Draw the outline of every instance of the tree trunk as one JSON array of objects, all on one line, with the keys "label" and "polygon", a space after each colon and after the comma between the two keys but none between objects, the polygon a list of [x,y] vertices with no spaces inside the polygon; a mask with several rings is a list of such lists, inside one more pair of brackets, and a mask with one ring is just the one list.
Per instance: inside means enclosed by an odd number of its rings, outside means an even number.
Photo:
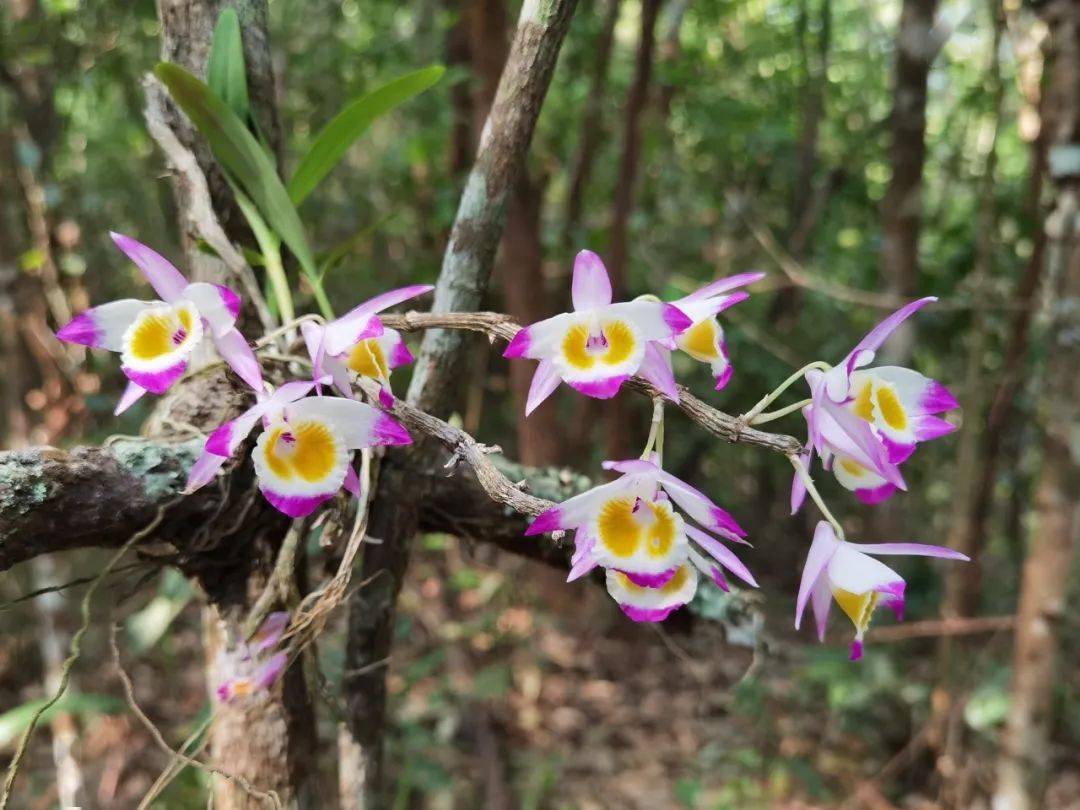
[{"label": "tree trunk", "polygon": [[[287,671],[282,688],[263,699],[217,705],[210,733],[210,746],[215,765],[228,773],[243,775],[258,789],[276,791],[287,804],[309,803],[314,771],[315,738],[314,712],[298,665]],[[161,57],[204,78],[215,23],[224,7],[235,7],[241,23],[250,98],[263,133],[276,149],[280,143],[267,24],[266,0],[157,0],[162,27]],[[231,550],[220,568],[195,572],[211,602],[204,615],[204,640],[210,696],[221,677],[217,670],[219,650],[244,638],[243,621],[268,580],[287,524],[252,490],[241,537],[228,537]],[[237,397],[215,395],[207,386],[232,386],[220,374],[194,376],[174,395],[162,400],[150,425],[149,435],[163,435],[168,419],[177,424],[191,424],[208,431],[238,413]],[[192,152],[206,175],[215,213],[231,240],[242,242],[247,230],[223,175],[202,138],[173,104],[161,97],[150,102],[161,106],[165,122],[183,146]],[[187,267],[193,279],[235,285],[221,261],[200,250],[189,212],[195,204],[194,192],[183,177],[176,176],[174,186],[182,228]],[[215,777],[213,789],[215,808],[247,808],[253,800],[233,782]],[[210,549],[221,545],[226,538],[209,533],[204,542]],[[152,84],[149,93],[164,94],[162,87]]]},{"label": "tree trunk", "polygon": [[595,157],[604,132],[602,115],[614,38],[614,31],[619,15],[621,0],[606,0],[601,30],[594,47],[593,69],[589,93],[586,100],[578,142],[578,148],[572,165],[571,176],[564,215],[562,242],[565,251],[570,254],[579,235],[585,193],[590,178]]},{"label": "tree trunk", "polygon": [[[463,192],[435,292],[433,312],[467,311],[478,308],[487,288],[514,183],[518,176],[577,0],[526,1],[483,133],[476,160]],[[407,565],[412,538],[418,525],[417,508],[427,493],[430,473],[443,459],[434,444],[422,440],[411,447],[410,452],[386,458],[381,467],[369,534],[382,540],[378,545],[365,544],[361,581],[368,583],[350,596],[344,685],[348,727],[353,739],[347,764],[357,776],[349,781],[357,793],[340,797],[342,808],[384,806],[387,783],[382,751],[386,722],[386,670],[394,628],[396,600]],[[444,416],[456,406],[461,389],[461,372],[469,342],[463,333],[437,329],[426,331],[408,394],[408,402],[433,415]]]},{"label": "tree trunk", "polygon": [[1048,275],[1053,284],[1045,395],[1042,407],[1043,463],[1036,490],[1034,516],[1023,572],[1014,648],[1012,698],[1007,726],[1003,734],[993,805],[999,810],[1023,810],[1040,805],[1051,763],[1052,704],[1056,673],[1058,639],[1080,520],[1076,495],[1080,490],[1080,463],[1075,444],[1076,425],[1080,419],[1080,341],[1077,337],[1080,327],[1080,234],[1077,227],[1080,205],[1080,6],[1070,0],[1055,0],[1039,7],[1050,31],[1047,46],[1047,129],[1050,174],[1056,185],[1055,207],[1046,222]]},{"label": "tree trunk", "polygon": [[[628,293],[628,256],[629,222],[634,207],[635,191],[640,161],[642,132],[641,119],[647,106],[652,77],[655,48],[655,32],[658,14],[663,0],[642,0],[640,31],[634,73],[625,108],[622,151],[614,196],[610,243],[607,266],[611,278],[614,300],[626,300]],[[625,397],[616,397],[609,403],[606,426],[607,436],[607,458],[627,458],[633,433],[630,429]]]},{"label": "tree trunk", "polygon": [[[933,33],[934,19],[939,0],[904,0],[896,41],[893,106],[890,122],[891,140],[891,177],[883,203],[882,273],[884,285],[890,292],[906,298],[917,295],[919,280],[918,248],[922,211],[922,177],[926,151],[925,142],[927,82],[931,64],[940,47]],[[893,362],[901,363],[910,357],[914,340],[912,321],[908,321],[894,335],[889,344]]]}]

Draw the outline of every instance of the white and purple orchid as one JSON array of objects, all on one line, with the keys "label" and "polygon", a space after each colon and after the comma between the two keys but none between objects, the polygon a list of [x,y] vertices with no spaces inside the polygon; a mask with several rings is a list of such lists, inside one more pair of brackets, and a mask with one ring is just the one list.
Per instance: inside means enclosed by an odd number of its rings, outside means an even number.
[{"label": "white and purple orchid", "polygon": [[139,268],[161,299],[156,301],[122,299],[85,310],[57,332],[57,337],[68,342],[121,353],[121,368],[130,381],[115,409],[116,414],[122,413],[146,393],[163,394],[185,373],[190,356],[208,329],[222,359],[251,387],[261,389],[262,377],[258,362],[246,340],[234,326],[242,304],[239,296],[227,287],[201,282],[189,283],[176,267],[155,251],[130,237],[112,232],[112,240]]},{"label": "white and purple orchid", "polygon": [[274,651],[290,621],[289,614],[285,612],[276,612],[270,614],[250,640],[241,643],[233,650],[219,652],[216,664],[218,682],[215,691],[217,699],[223,703],[252,697],[269,689],[283,673],[287,665],[288,655],[286,651]]},{"label": "white and purple orchid", "polygon": [[[678,349],[697,361],[708,364],[715,380],[715,390],[722,390],[729,382],[734,371],[718,314],[750,297],[746,291],[733,292],[739,288],[752,284],[764,278],[765,273],[753,272],[736,275],[715,281],[672,303],[691,320],[691,326],[671,340],[666,346],[661,342],[650,344],[646,351],[659,353],[659,357],[653,360],[653,366],[662,363],[671,371],[671,350]],[[677,390],[674,396],[667,390],[660,389],[677,402]]]},{"label": "white and purple orchid", "polygon": [[271,394],[257,393],[257,403],[237,418],[222,425],[209,436],[202,454],[189,472],[187,491],[193,491],[209,482],[229,457],[235,453],[260,420],[264,427],[251,453],[260,489],[273,506],[290,517],[301,517],[311,513],[343,488],[355,495],[360,495],[360,483],[352,462],[353,450],[381,445],[402,445],[412,443],[409,434],[397,420],[380,410],[357,400],[325,396],[307,396],[315,386],[314,381],[297,381],[284,384]]},{"label": "white and purple orchid", "polygon": [[692,325],[689,317],[675,306],[657,301],[639,300],[612,304],[612,283],[598,254],[584,250],[575,259],[572,287],[573,312],[561,314],[520,329],[503,353],[508,358],[524,357],[541,361],[532,380],[526,406],[527,416],[551,395],[562,381],[587,396],[602,399],[613,397],[627,379],[638,373],[677,402],[678,394],[669,362],[665,364],[656,346],[657,342],[668,343]]},{"label": "white and purple orchid", "polygon": [[[621,473],[620,478],[576,496],[538,515],[525,532],[527,536],[559,530],[575,530],[575,552],[568,581],[576,580],[599,566],[608,569],[608,590],[626,614],[636,621],[661,621],[692,598],[696,590],[699,570],[712,578],[721,589],[728,590],[725,569],[752,586],[758,585],[749,570],[714,534],[731,542],[744,543],[745,533],[732,516],[690,485],[662,469],[654,458],[604,462],[604,468]],[[688,523],[673,507],[677,506],[707,531]]]},{"label": "white and purple orchid", "polygon": [[[811,389],[811,402],[802,410],[808,425],[809,445],[801,460],[808,466],[815,451],[841,484],[864,502],[876,503],[889,497],[898,489],[907,489],[898,465],[910,457],[918,443],[941,437],[955,430],[955,426],[935,415],[957,408],[960,404],[945,386],[910,369],[888,366],[870,368],[877,350],[906,319],[936,298],[926,297],[909,303],[884,319],[860,341],[840,364],[825,371],[811,369],[805,373]],[[806,492],[801,478],[796,474],[792,491],[792,510],[797,511]]]},{"label": "white and purple orchid", "polygon": [[313,366],[313,375],[320,390],[322,384],[329,382],[344,396],[353,398],[352,375],[370,378],[378,382],[387,397],[390,390],[389,380],[391,371],[414,360],[400,332],[384,326],[377,314],[383,310],[433,290],[432,285],[413,285],[381,294],[359,305],[346,314],[324,326],[309,322],[302,323],[301,329]]},{"label": "white and purple orchid", "polygon": [[855,626],[855,637],[851,646],[851,660],[857,660],[862,656],[864,635],[869,627],[875,608],[880,605],[892,609],[898,620],[902,620],[905,601],[905,582],[900,575],[870,555],[895,555],[922,556],[967,561],[967,556],[946,547],[913,543],[856,544],[840,539],[828,521],[821,521],[817,525],[804,567],[796,604],[795,628],[799,629],[807,603],[811,606],[816,622],[819,640],[823,640],[831,604],[834,600]]}]

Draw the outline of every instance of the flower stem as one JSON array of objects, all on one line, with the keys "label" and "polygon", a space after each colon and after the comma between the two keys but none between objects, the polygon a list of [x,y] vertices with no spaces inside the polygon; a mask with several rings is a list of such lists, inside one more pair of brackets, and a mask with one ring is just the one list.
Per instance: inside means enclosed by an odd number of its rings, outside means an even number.
[{"label": "flower stem", "polygon": [[746,424],[753,424],[756,417],[760,414],[788,388],[803,376],[806,371],[813,369],[827,371],[832,367],[823,361],[815,361],[804,366],[793,373],[773,391],[764,397],[749,411],[740,417]]},{"label": "flower stem", "polygon": [[664,407],[662,398],[655,398],[653,402],[653,413],[647,442],[640,458],[646,461],[655,448],[658,457],[662,460],[664,431]]},{"label": "flower stem", "polygon": [[844,540],[843,528],[825,504],[816,487],[811,476],[800,458],[794,454],[788,457],[795,469],[810,496],[834,530],[838,539]]},{"label": "flower stem", "polygon": [[750,420],[749,424],[754,425],[763,424],[782,417],[799,410],[812,402],[811,398],[807,398],[800,401],[771,412],[761,413],[757,415]]}]

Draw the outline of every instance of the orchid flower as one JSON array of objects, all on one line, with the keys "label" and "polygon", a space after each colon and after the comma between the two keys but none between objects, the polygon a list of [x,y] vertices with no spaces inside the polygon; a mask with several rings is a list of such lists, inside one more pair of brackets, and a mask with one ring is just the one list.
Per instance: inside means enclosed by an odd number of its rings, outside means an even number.
[{"label": "orchid flower", "polygon": [[638,373],[677,402],[678,394],[669,364],[664,364],[655,347],[657,341],[669,341],[692,325],[690,319],[676,306],[656,301],[640,300],[613,304],[611,283],[606,270],[598,255],[590,251],[580,251],[575,260],[572,288],[573,312],[564,313],[523,328],[517,333],[504,352],[504,358],[524,357],[541,361],[531,383],[525,414],[530,414],[563,382],[587,396],[602,399],[613,397],[625,381]]},{"label": "orchid flower", "polygon": [[[811,389],[811,402],[802,410],[809,426],[809,449],[803,460],[807,465],[816,451],[841,484],[865,502],[876,503],[892,495],[896,490],[906,488],[897,465],[908,459],[918,443],[941,437],[955,430],[955,426],[935,415],[958,407],[959,403],[944,385],[910,369],[891,366],[869,368],[879,347],[906,319],[935,298],[927,297],[909,303],[884,319],[858,343],[840,364],[825,371],[811,369],[805,373]],[[803,486],[796,475],[792,498],[793,511],[802,503]]]},{"label": "orchid flower", "polygon": [[377,314],[390,307],[433,290],[432,285],[413,285],[384,293],[359,305],[346,314],[324,326],[309,322],[303,322],[301,329],[314,369],[313,374],[318,390],[328,378],[343,396],[353,398],[351,373],[377,381],[388,395],[390,373],[394,368],[410,363],[414,360],[400,333],[383,325]]},{"label": "orchid flower", "polygon": [[241,304],[239,296],[227,287],[201,282],[189,283],[175,266],[149,247],[127,236],[111,232],[112,240],[138,267],[162,300],[150,301],[122,299],[85,310],[57,332],[57,337],[68,342],[121,353],[121,368],[130,381],[115,410],[116,414],[122,413],[146,393],[162,394],[184,374],[190,356],[208,329],[220,355],[237,374],[253,388],[261,389],[262,377],[258,362],[248,343],[234,326]]},{"label": "orchid flower", "polygon": [[219,681],[215,691],[219,702],[229,702],[238,698],[243,699],[269,689],[286,668],[288,656],[284,650],[269,654],[272,649],[276,647],[289,623],[289,614],[285,612],[276,612],[270,614],[253,637],[230,651],[223,650],[218,654],[217,667]]},{"label": "orchid flower", "polygon": [[[622,473],[620,478],[576,496],[536,516],[526,531],[527,536],[553,531],[575,529],[576,548],[568,581],[580,578],[598,566],[608,569],[608,589],[625,613],[636,621],[659,621],[691,599],[696,591],[698,569],[712,578],[724,591],[728,589],[724,568],[752,586],[758,585],[742,561],[712,534],[733,542],[745,543],[745,533],[732,516],[687,483],[662,470],[654,456],[651,460],[604,461],[603,468]],[[673,507],[677,506],[708,531],[689,524]]]},{"label": "orchid flower", "polygon": [[[676,347],[695,360],[709,365],[716,382],[715,389],[722,390],[730,380],[733,372],[723,329],[717,316],[725,310],[747,299],[750,295],[744,291],[732,292],[736,288],[752,284],[764,278],[765,274],[760,272],[740,274],[715,281],[672,303],[690,319],[691,326],[672,340],[667,347],[660,342],[650,345],[645,351],[660,354],[653,364],[662,363],[671,371],[671,350]],[[667,390],[663,393],[672,396]],[[677,400],[677,394],[671,398]]]},{"label": "orchid flower", "polygon": [[858,544],[839,539],[828,521],[821,521],[817,525],[804,567],[796,604],[795,628],[799,629],[807,602],[811,605],[816,621],[819,640],[823,640],[830,608],[833,599],[855,626],[855,637],[851,647],[851,661],[862,656],[864,636],[870,624],[875,607],[882,605],[893,610],[899,621],[904,617],[905,582],[899,574],[870,555],[896,555],[925,556],[967,561],[967,556],[945,547],[912,543]]},{"label": "orchid flower", "polygon": [[261,419],[264,427],[251,454],[260,490],[273,506],[290,517],[301,517],[309,514],[343,488],[355,495],[361,494],[359,480],[352,463],[353,450],[379,445],[400,445],[412,443],[404,427],[391,416],[365,403],[350,399],[322,396],[307,397],[315,384],[312,380],[285,383],[272,394],[257,394],[256,404],[238,417],[220,426],[208,438],[202,454],[189,473],[187,492],[193,491],[209,482],[227,459],[233,455]]}]

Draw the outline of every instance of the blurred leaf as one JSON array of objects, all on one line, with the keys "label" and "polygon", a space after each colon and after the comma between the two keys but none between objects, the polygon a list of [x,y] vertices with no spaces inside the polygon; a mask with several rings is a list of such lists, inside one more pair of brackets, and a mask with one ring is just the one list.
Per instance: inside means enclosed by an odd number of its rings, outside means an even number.
[{"label": "blurred leaf", "polygon": [[177,65],[170,63],[158,63],[154,72],[169,91],[172,97],[207,141],[215,157],[250,197],[277,235],[290,249],[311,281],[320,307],[326,317],[332,317],[332,309],[319,284],[317,270],[298,214],[277,174],[272,160],[244,124],[227,105],[200,80]]},{"label": "blurred leaf", "polygon": [[502,697],[510,691],[511,683],[511,675],[508,665],[495,664],[484,668],[478,671],[473,678],[472,690],[474,697],[482,699],[494,699]]},{"label": "blurred leaf", "polygon": [[221,12],[214,30],[210,53],[207,66],[207,83],[211,91],[221,98],[242,121],[247,121],[250,115],[250,102],[247,89],[245,64],[239,19],[235,9],[227,8]]},{"label": "blurred leaf", "polygon": [[[43,713],[40,721],[45,724],[58,713],[65,713],[90,716],[104,714],[116,714],[126,712],[127,708],[123,701],[113,696],[97,694],[66,692],[56,703]],[[41,698],[23,704],[0,714],[0,747],[7,747],[23,732],[38,709],[48,702],[49,698]]]},{"label": "blurred leaf", "polygon": [[432,66],[405,75],[350,103],[322,129],[300,161],[288,184],[289,195],[298,207],[340,160],[351,146],[369,127],[373,121],[436,83],[446,71],[442,66]]},{"label": "blurred leaf", "polygon": [[189,582],[180,572],[173,569],[167,569],[163,572],[158,594],[143,608],[129,617],[125,624],[133,653],[140,654],[154,647],[166,633],[174,620],[193,597],[193,591]]}]

